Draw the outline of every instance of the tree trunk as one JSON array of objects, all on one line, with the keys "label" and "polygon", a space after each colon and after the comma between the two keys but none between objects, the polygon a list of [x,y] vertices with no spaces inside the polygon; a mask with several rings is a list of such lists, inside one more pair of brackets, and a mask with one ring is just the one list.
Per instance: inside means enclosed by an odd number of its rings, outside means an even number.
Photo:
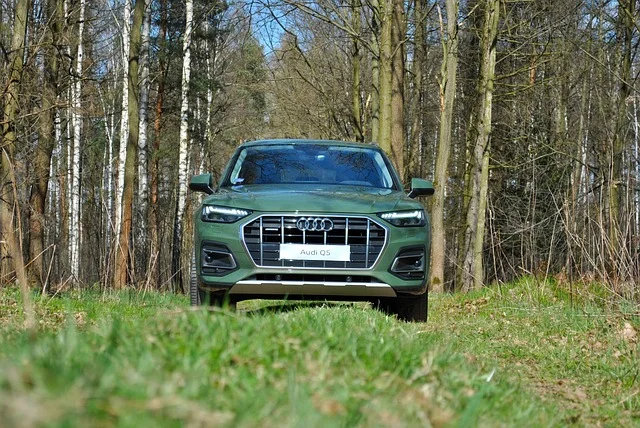
[{"label": "tree trunk", "polygon": [[162,128],[162,119],[165,82],[166,72],[167,74],[166,47],[167,13],[166,0],[162,0],[161,4],[160,19],[160,26],[158,39],[160,44],[159,51],[159,71],[157,93],[155,108],[153,148],[151,154],[150,183],[150,202],[149,217],[150,245],[148,269],[150,277],[150,281],[156,288],[160,288],[159,263],[159,257],[160,253],[159,240],[158,199],[159,162],[160,136]]},{"label": "tree trunk", "polygon": [[623,245],[625,240],[621,235],[627,227],[621,227],[623,214],[621,211],[622,193],[619,189],[624,185],[623,174],[623,156],[629,124],[628,111],[628,98],[631,93],[631,65],[634,24],[633,19],[635,15],[635,0],[620,0],[618,4],[618,11],[619,27],[617,31],[618,40],[620,40],[621,60],[619,85],[617,97],[617,110],[614,135],[612,145],[608,147],[606,159],[608,163],[605,175],[608,198],[607,204],[608,208],[608,230],[609,250],[608,254],[609,260],[607,272],[616,285],[619,279],[624,279],[619,277],[623,270],[621,263],[624,253]]},{"label": "tree trunk", "polygon": [[174,227],[173,246],[173,269],[172,276],[180,282],[179,286],[182,287],[181,274],[180,249],[183,237],[183,220],[187,196],[188,152],[188,144],[189,140],[188,133],[189,95],[189,90],[191,66],[191,43],[193,27],[193,0],[186,0],[186,17],[185,30],[183,38],[183,52],[182,85],[181,91],[182,95],[181,114],[179,159],[178,172],[178,195]]},{"label": "tree trunk", "polygon": [[55,142],[55,124],[57,91],[58,59],[57,46],[63,17],[62,3],[56,0],[48,0],[46,13],[49,24],[45,30],[46,50],[44,56],[44,81],[39,119],[40,123],[38,144],[33,164],[36,181],[31,187],[30,196],[29,227],[30,231],[29,256],[31,265],[29,271],[30,283],[40,289],[44,281],[44,244],[45,222],[45,206],[48,188],[52,154]]},{"label": "tree trunk", "polygon": [[372,85],[370,97],[371,125],[371,141],[379,143],[380,117],[380,41],[379,37],[380,27],[380,5],[379,0],[371,0],[370,4],[372,9],[371,26],[372,33],[371,38],[371,49]]},{"label": "tree trunk", "polygon": [[131,256],[129,243],[132,225],[133,192],[135,176],[135,158],[139,140],[139,103],[137,94],[139,93],[139,56],[141,41],[141,29],[145,6],[145,0],[136,0],[130,36],[129,66],[128,81],[129,104],[128,117],[130,126],[128,140],[126,148],[126,161],[125,161],[122,203],[122,221],[119,238],[119,243],[116,252],[116,260],[114,280],[114,288],[119,289],[127,285],[129,273],[129,260]]},{"label": "tree trunk", "polygon": [[[207,52],[206,61],[206,68],[207,76],[212,76],[207,81],[207,93],[206,98],[207,102],[204,138],[205,142],[202,154],[202,171],[212,170],[211,161],[213,150],[214,131],[212,121],[213,110],[214,88],[215,82],[213,78],[216,61],[216,45],[214,41],[212,52],[210,50],[209,40],[205,39],[205,51]],[[209,29],[209,24],[206,20],[203,24],[206,33],[208,33]]]},{"label": "tree trunk", "polygon": [[481,42],[481,64],[478,88],[478,102],[479,107],[474,126],[475,141],[473,152],[472,193],[467,214],[465,238],[465,257],[463,266],[462,285],[464,291],[480,288],[483,284],[484,276],[482,264],[487,190],[488,184],[489,154],[489,140],[491,131],[492,103],[495,76],[496,54],[496,41],[498,31],[500,0],[484,0],[484,21]]},{"label": "tree trunk", "polygon": [[[473,289],[480,289],[484,284],[484,276],[483,253],[485,235],[486,221],[486,213],[488,202],[487,196],[488,194],[488,187],[490,152],[490,145],[489,134],[486,138],[485,148],[482,154],[481,163],[478,202],[478,210],[477,227],[473,249]],[[488,116],[489,122],[491,114],[489,111]],[[479,155],[476,152],[476,157]]]},{"label": "tree trunk", "polygon": [[[149,189],[148,178],[148,145],[147,141],[148,127],[148,110],[150,86],[149,65],[149,54],[150,42],[149,38],[151,15],[151,6],[149,0],[146,0],[144,18],[141,37],[141,53],[140,58],[142,69],[141,73],[140,92],[140,107],[138,157],[138,191],[137,242],[141,258],[138,260],[148,261],[148,230],[147,226]],[[144,272],[141,276],[146,276]]]},{"label": "tree trunk", "polygon": [[123,24],[121,33],[123,54],[122,57],[122,104],[120,130],[119,153],[117,167],[115,205],[115,235],[117,240],[120,235],[122,220],[122,197],[124,189],[124,172],[127,153],[127,146],[129,131],[129,118],[128,116],[130,95],[128,91],[129,66],[130,50],[130,36],[131,28],[130,24],[131,10],[131,4],[130,0],[124,0]]},{"label": "tree trunk", "polygon": [[465,137],[464,154],[460,156],[458,161],[460,165],[459,167],[462,172],[462,181],[463,185],[462,196],[460,199],[460,204],[461,210],[457,213],[455,221],[462,226],[457,228],[456,247],[456,275],[455,279],[454,290],[461,290],[463,286],[464,263],[466,255],[465,243],[467,230],[466,225],[466,219],[470,204],[472,191],[472,155],[471,150],[474,142],[475,132],[471,125],[475,123],[476,111],[475,113],[476,106],[472,107],[470,117],[468,121],[470,125],[467,129]]},{"label": "tree trunk", "polygon": [[[116,125],[115,120],[116,103],[115,98],[108,100],[100,90],[99,94],[103,111],[105,132],[107,139],[105,146],[105,152],[103,172],[103,176],[105,208],[105,213],[102,224],[102,233],[104,237],[103,248],[104,246],[104,253],[102,259],[102,281],[105,287],[112,283],[109,269],[112,262],[115,258],[111,252],[112,247],[113,217],[113,186],[114,170],[113,155]],[[117,82],[114,78],[110,85],[112,93],[116,93]]]},{"label": "tree trunk", "polygon": [[82,125],[81,102],[82,78],[84,54],[83,45],[84,22],[86,1],[81,0],[80,3],[78,34],[78,44],[77,48],[75,74],[71,88],[72,96],[71,104],[72,108],[73,140],[73,148],[71,156],[70,202],[69,211],[70,215],[69,230],[69,250],[71,273],[76,281],[80,279],[80,249],[81,229],[80,214],[81,210],[80,153]]},{"label": "tree trunk", "polygon": [[360,0],[351,0],[353,31],[359,35],[353,37],[352,66],[352,111],[355,136],[356,141],[364,142],[364,133],[362,120],[361,97],[361,57],[359,36],[361,23],[361,7]]},{"label": "tree trunk", "polygon": [[403,0],[393,0],[391,41],[392,52],[391,107],[391,151],[392,157],[401,178],[406,178],[405,163],[405,137],[404,114],[404,90],[405,68],[405,48],[406,26]]},{"label": "tree trunk", "polygon": [[[60,197],[59,202],[60,220],[60,257],[61,263],[60,272],[66,275],[69,269],[69,219],[70,187],[69,182],[70,178],[69,141],[71,141],[71,121],[69,107],[71,100],[71,92],[69,87],[63,98],[64,103],[67,107],[64,111],[64,115],[61,115],[61,132],[60,136],[61,148],[61,155],[59,159],[59,167]],[[67,47],[67,58],[69,58],[69,67],[72,67],[72,56],[70,52],[70,47]],[[65,1],[65,21],[68,22],[70,18]],[[70,32],[70,29],[66,29],[65,33]],[[71,83],[71,78],[68,82]]]},{"label": "tree trunk", "polygon": [[17,140],[15,127],[19,110],[20,85],[22,80],[25,40],[30,4],[29,0],[18,0],[16,3],[11,48],[8,60],[9,70],[9,80],[6,85],[2,129],[2,139],[0,143],[0,254],[4,259],[0,261],[0,282],[12,279],[14,272],[21,289],[26,323],[28,328],[36,327],[28,288],[28,281],[24,267],[19,219],[20,213],[17,204],[17,185],[14,167],[14,155]]},{"label": "tree trunk", "polygon": [[381,0],[379,10],[380,23],[379,46],[379,120],[378,145],[392,158],[391,139],[392,117],[392,57],[393,53],[392,44],[392,32],[393,0]]},{"label": "tree trunk", "polygon": [[414,8],[414,20],[415,24],[414,43],[414,53],[412,75],[413,73],[413,91],[411,99],[412,122],[411,127],[411,135],[408,142],[406,160],[406,174],[403,180],[408,181],[413,176],[420,176],[419,166],[420,162],[420,149],[423,133],[424,113],[423,104],[424,98],[423,71],[425,55],[425,26],[424,22],[425,14],[425,6],[426,0],[416,0]]},{"label": "tree trunk", "polygon": [[587,105],[590,97],[588,84],[590,80],[590,73],[583,79],[580,94],[581,98],[574,159],[572,162],[572,169],[569,186],[565,203],[565,224],[569,250],[566,256],[565,269],[570,278],[573,278],[573,273],[579,265],[582,258],[581,249],[581,245],[584,241],[579,236],[578,220],[585,217],[583,209],[584,202],[580,201],[586,193],[586,151],[585,142],[587,133],[585,129],[586,127]]},{"label": "tree trunk", "polygon": [[433,291],[442,292],[444,285],[445,253],[446,255],[445,240],[444,212],[448,174],[448,169],[451,144],[454,100],[455,102],[458,55],[458,27],[457,20],[459,8],[458,0],[446,0],[447,26],[446,37],[443,43],[444,58],[440,85],[442,104],[441,103],[439,140],[434,179],[435,191],[432,208],[432,227],[431,286]]}]

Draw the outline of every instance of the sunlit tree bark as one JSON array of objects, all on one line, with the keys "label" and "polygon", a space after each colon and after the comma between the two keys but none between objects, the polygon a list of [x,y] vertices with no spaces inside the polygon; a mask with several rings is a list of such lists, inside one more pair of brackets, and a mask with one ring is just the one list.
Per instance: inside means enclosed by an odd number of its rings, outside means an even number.
[{"label": "sunlit tree bark", "polygon": [[183,54],[181,104],[180,138],[178,172],[178,195],[176,215],[174,227],[173,246],[173,276],[181,283],[180,251],[183,235],[183,220],[187,196],[189,132],[188,126],[189,108],[189,89],[191,69],[191,44],[193,28],[193,0],[186,0],[186,14],[185,31],[183,37]]},{"label": "sunlit tree bark", "polygon": [[498,32],[500,5],[500,0],[485,0],[483,4],[484,10],[484,20],[481,38],[481,65],[478,86],[478,112],[472,125],[475,138],[473,150],[471,178],[473,182],[471,197],[467,213],[465,240],[465,256],[463,268],[462,281],[463,290],[467,291],[479,288],[483,285],[484,275],[482,250],[484,241],[486,204],[488,181],[490,138],[492,127],[492,105],[495,77],[496,55],[496,40]]},{"label": "sunlit tree bark", "polygon": [[129,119],[128,115],[129,107],[130,95],[127,89],[128,85],[130,49],[130,37],[131,27],[130,23],[131,13],[131,0],[124,0],[123,18],[121,30],[122,50],[122,100],[119,145],[116,180],[115,209],[114,207],[115,217],[114,223],[116,240],[120,235],[122,220],[122,197],[124,189],[124,180],[127,144],[129,136]]},{"label": "sunlit tree bark", "polygon": [[15,12],[9,57],[9,80],[6,87],[2,125],[2,138],[0,145],[0,239],[0,256],[5,257],[0,262],[0,281],[4,282],[15,277],[20,284],[25,312],[25,320],[29,328],[34,328],[34,319],[30,296],[28,289],[28,281],[24,266],[20,225],[20,213],[18,206],[14,156],[17,140],[15,127],[19,111],[19,90],[23,74],[23,63],[27,25],[30,8],[30,2],[26,0],[17,0],[15,8]]},{"label": "sunlit tree bark", "polygon": [[159,42],[159,72],[157,86],[157,92],[155,104],[154,132],[152,149],[151,153],[150,176],[150,197],[149,218],[150,244],[148,271],[151,283],[158,287],[160,286],[159,265],[158,257],[160,252],[159,241],[159,209],[158,205],[159,183],[159,155],[162,126],[165,86],[165,80],[167,72],[166,44],[167,22],[167,5],[166,0],[162,0],[160,7],[160,25],[158,38]]},{"label": "sunlit tree bark", "polygon": [[431,285],[433,291],[443,291],[446,247],[445,249],[445,241],[444,209],[448,176],[448,168],[451,145],[452,134],[453,110],[456,92],[457,67],[458,59],[458,26],[457,22],[459,7],[458,0],[446,0],[446,6],[447,18],[446,33],[443,37],[443,44],[444,59],[442,65],[440,88],[441,94],[440,127],[438,148],[434,179],[435,191],[432,208],[432,230]]},{"label": "sunlit tree bark", "polygon": [[147,225],[149,189],[148,176],[148,112],[150,85],[150,69],[149,65],[150,41],[151,7],[149,0],[145,0],[145,10],[141,36],[141,50],[140,61],[141,65],[140,84],[140,107],[138,155],[138,186],[137,203],[138,210],[137,223],[137,240],[143,262],[147,260],[148,240],[148,229]]},{"label": "sunlit tree bark", "polygon": [[379,0],[370,0],[369,2],[371,9],[371,55],[371,91],[368,98],[369,109],[371,113],[370,125],[371,131],[371,141],[378,143],[380,139],[379,133],[380,129],[380,41],[378,36],[380,29],[380,4]]},{"label": "sunlit tree bark", "polygon": [[70,216],[69,227],[69,250],[71,273],[76,280],[80,280],[80,255],[79,257],[81,234],[82,226],[80,220],[80,215],[82,207],[81,201],[80,158],[82,139],[82,113],[81,109],[82,91],[82,81],[84,54],[83,41],[86,0],[81,0],[79,6],[78,29],[78,43],[76,57],[75,73],[71,90],[71,104],[72,108],[71,112],[73,129],[73,146],[70,158],[71,162],[70,167],[71,172],[70,187],[70,201],[69,212]]},{"label": "sunlit tree bark", "polygon": [[130,273],[130,260],[131,256],[130,239],[132,226],[133,194],[135,175],[135,158],[138,147],[139,133],[139,102],[138,98],[139,88],[139,57],[141,41],[141,28],[143,20],[145,5],[145,0],[136,0],[130,36],[129,68],[128,79],[129,105],[128,116],[130,128],[128,141],[126,147],[126,158],[124,172],[124,185],[122,199],[122,221],[116,255],[114,282],[114,288],[122,288],[127,285]]},{"label": "sunlit tree bark", "polygon": [[392,155],[391,142],[392,116],[392,67],[393,61],[392,32],[393,0],[380,0],[378,13],[380,24],[380,30],[378,38],[379,42],[379,82],[378,86],[379,94],[379,125],[378,138],[377,142],[388,155]]},{"label": "sunlit tree bark", "polygon": [[359,37],[361,22],[361,7],[360,0],[351,0],[352,25],[354,32],[359,36],[352,37],[353,41],[352,62],[352,105],[355,139],[362,142],[364,141],[364,135],[361,104],[361,94],[362,90],[361,85],[361,44]]},{"label": "sunlit tree bark", "polygon": [[607,148],[607,170],[605,174],[607,197],[607,214],[609,258],[608,267],[608,273],[616,284],[620,276],[626,276],[620,263],[624,257],[626,228],[623,224],[624,213],[623,192],[624,181],[623,174],[623,156],[629,141],[627,137],[629,125],[628,105],[632,87],[631,74],[633,33],[635,26],[634,19],[636,12],[636,0],[620,0],[618,4],[618,21],[617,38],[620,44],[620,53],[621,59],[617,98],[617,107],[613,140]]},{"label": "sunlit tree bark", "polygon": [[391,42],[392,55],[391,62],[391,130],[390,134],[391,140],[391,154],[401,178],[406,176],[405,165],[405,121],[404,108],[405,57],[406,21],[404,7],[405,4],[403,0],[393,0],[391,21],[392,19]]},{"label": "sunlit tree bark", "polygon": [[425,22],[426,14],[425,7],[427,3],[426,0],[416,0],[414,7],[414,16],[413,65],[411,71],[413,76],[410,108],[412,112],[410,134],[405,155],[405,172],[404,181],[408,182],[411,177],[420,175],[419,169],[420,165],[422,138],[424,134],[424,120],[425,116],[424,105],[424,66],[426,49],[425,30]]}]

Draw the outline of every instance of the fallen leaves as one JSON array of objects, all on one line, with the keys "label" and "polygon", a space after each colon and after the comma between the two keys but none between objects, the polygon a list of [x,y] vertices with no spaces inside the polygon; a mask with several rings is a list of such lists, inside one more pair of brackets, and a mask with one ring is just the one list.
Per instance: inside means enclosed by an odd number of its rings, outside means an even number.
[{"label": "fallen leaves", "polygon": [[344,405],[335,399],[323,397],[323,396],[317,393],[313,395],[312,399],[314,407],[323,414],[333,416],[338,415],[342,415],[346,414],[346,409]]},{"label": "fallen leaves", "polygon": [[573,386],[573,387],[564,391],[564,396],[569,400],[577,403],[581,403],[587,400],[588,396],[584,389],[577,386]]},{"label": "fallen leaves", "polygon": [[625,322],[623,328],[618,332],[618,336],[624,341],[630,343],[636,343],[638,339],[638,335],[635,329],[629,322]]}]

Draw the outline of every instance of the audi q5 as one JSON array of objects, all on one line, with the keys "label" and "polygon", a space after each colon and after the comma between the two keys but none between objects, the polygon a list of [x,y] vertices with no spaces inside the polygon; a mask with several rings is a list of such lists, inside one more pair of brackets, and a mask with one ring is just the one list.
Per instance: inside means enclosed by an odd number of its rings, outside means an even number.
[{"label": "audi q5", "polygon": [[408,321],[426,321],[428,300],[427,285],[430,248],[430,230],[429,217],[416,197],[433,194],[434,190],[430,181],[414,178],[407,193],[386,154],[377,145],[326,141],[292,140],[269,140],[243,143],[231,158],[218,184],[214,184],[211,174],[192,176],[189,189],[207,194],[194,214],[194,251],[191,269],[190,295],[192,304],[232,304],[247,299],[293,299],[370,301],[379,309]]}]

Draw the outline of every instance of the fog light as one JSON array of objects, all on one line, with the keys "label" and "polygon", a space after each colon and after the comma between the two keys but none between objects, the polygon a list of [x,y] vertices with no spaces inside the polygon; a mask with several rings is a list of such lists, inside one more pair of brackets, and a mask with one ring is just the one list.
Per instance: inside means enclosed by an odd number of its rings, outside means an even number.
[{"label": "fog light", "polygon": [[232,270],[236,269],[237,265],[235,260],[229,249],[225,246],[221,245],[210,244],[206,243],[202,248],[202,255],[201,259],[202,265],[202,273],[206,275],[220,275],[225,274]]},{"label": "fog light", "polygon": [[423,248],[415,248],[409,249],[401,250],[393,261],[390,271],[394,274],[404,279],[421,279],[424,277],[425,269],[425,252]]}]

